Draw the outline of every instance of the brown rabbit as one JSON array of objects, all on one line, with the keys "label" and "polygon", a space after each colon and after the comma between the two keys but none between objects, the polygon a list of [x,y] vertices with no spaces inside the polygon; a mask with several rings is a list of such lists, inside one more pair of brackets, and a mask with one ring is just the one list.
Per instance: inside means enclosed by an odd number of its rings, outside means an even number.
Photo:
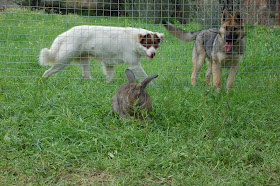
[{"label": "brown rabbit", "polygon": [[141,112],[141,110],[145,110],[145,111],[148,115],[152,109],[152,101],[149,95],[145,90],[146,86],[155,78],[159,76],[157,75],[149,76],[140,83],[136,83],[134,74],[130,69],[126,69],[125,73],[129,82],[125,84],[122,85],[116,92],[112,99],[112,105],[113,111],[119,113],[120,117],[133,116],[142,120],[144,117]]}]

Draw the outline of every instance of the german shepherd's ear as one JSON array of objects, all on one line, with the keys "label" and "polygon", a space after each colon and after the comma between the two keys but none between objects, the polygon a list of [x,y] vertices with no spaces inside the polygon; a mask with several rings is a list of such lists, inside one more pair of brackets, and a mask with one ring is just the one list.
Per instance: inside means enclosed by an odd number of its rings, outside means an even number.
[{"label": "german shepherd's ear", "polygon": [[225,9],[224,9],[221,20],[222,25],[228,17],[232,17],[232,15]]},{"label": "german shepherd's ear", "polygon": [[234,15],[234,19],[240,23],[240,25],[243,25],[244,23],[244,21],[240,12],[241,11],[236,11]]}]

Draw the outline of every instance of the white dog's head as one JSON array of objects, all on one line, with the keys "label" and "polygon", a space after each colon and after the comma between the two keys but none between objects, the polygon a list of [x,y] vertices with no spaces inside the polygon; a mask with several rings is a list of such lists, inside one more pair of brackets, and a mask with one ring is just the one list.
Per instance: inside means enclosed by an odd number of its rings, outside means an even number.
[{"label": "white dog's head", "polygon": [[150,59],[153,59],[156,54],[156,51],[159,46],[160,42],[162,42],[164,39],[164,34],[162,33],[155,32],[151,32],[144,35],[140,34],[138,34],[140,46],[140,48],[139,48],[141,52],[143,51],[146,56]]}]

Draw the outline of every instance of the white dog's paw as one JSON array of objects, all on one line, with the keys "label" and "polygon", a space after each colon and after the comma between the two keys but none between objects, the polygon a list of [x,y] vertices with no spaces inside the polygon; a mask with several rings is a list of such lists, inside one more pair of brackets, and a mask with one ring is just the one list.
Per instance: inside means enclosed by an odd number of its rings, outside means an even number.
[{"label": "white dog's paw", "polygon": [[86,79],[92,80],[92,79],[91,75],[83,75],[83,78]]}]

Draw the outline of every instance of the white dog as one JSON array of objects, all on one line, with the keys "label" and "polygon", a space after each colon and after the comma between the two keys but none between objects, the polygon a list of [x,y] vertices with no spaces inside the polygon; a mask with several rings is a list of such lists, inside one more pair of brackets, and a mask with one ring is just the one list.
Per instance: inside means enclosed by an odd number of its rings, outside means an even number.
[{"label": "white dog", "polygon": [[40,51],[40,65],[48,65],[52,67],[44,72],[43,77],[51,76],[52,74],[61,70],[73,61],[80,63],[83,71],[83,77],[86,78],[91,79],[90,71],[89,69],[91,57],[102,62],[103,64],[103,72],[107,77],[107,82],[112,82],[114,75],[114,65],[125,63],[129,65],[129,67],[134,73],[137,79],[142,80],[146,78],[147,76],[141,65],[141,56],[146,55],[149,59],[153,59],[160,42],[164,40],[164,34],[150,31],[141,28],[121,27],[91,26],[87,25],[74,27],[58,36],[54,41],[50,49],[45,48]]}]

